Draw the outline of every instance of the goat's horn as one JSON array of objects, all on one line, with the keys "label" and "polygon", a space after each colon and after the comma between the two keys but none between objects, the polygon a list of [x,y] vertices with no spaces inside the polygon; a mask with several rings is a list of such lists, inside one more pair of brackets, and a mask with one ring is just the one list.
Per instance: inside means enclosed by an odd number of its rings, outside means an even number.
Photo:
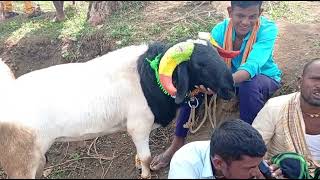
[{"label": "goat's horn", "polygon": [[215,47],[216,47],[218,52],[221,57],[226,58],[233,58],[239,55],[240,53],[240,51],[228,51],[220,47],[218,44],[212,36],[210,36],[210,43]]},{"label": "goat's horn", "polygon": [[167,51],[162,58],[160,62],[159,69],[159,74],[160,82],[165,90],[172,96],[175,96],[177,91],[172,82],[172,75],[176,67],[181,63],[189,60],[193,52],[194,47],[194,43],[190,42],[182,42],[173,46],[169,49]]},{"label": "goat's horn", "polygon": [[240,51],[228,51],[219,46],[215,39],[212,37],[210,33],[206,32],[199,32],[198,35],[199,38],[202,39],[209,40],[212,45],[216,48],[217,48],[217,50],[220,56],[224,58],[233,58],[239,55],[240,53]]}]

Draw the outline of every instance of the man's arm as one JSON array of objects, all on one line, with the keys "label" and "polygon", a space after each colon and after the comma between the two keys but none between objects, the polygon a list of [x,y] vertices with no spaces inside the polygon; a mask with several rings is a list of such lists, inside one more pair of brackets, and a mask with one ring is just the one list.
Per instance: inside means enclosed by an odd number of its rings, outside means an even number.
[{"label": "man's arm", "polygon": [[273,110],[272,105],[272,103],[278,103],[274,101],[272,101],[273,99],[270,100],[273,102],[268,101],[265,105],[260,111],[257,115],[252,124],[253,127],[258,130],[258,131],[261,135],[266,145],[267,144],[268,144],[274,135],[278,118],[279,118],[279,116],[278,112]]},{"label": "man's arm", "polygon": [[240,83],[246,80],[250,79],[250,75],[247,71],[243,70],[238,70],[238,71],[232,74],[235,85],[236,84]]}]

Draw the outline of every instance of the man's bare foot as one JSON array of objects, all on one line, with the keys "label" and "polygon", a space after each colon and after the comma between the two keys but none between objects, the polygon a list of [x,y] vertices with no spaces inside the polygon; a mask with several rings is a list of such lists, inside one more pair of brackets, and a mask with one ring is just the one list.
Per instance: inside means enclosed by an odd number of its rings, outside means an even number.
[{"label": "man's bare foot", "polygon": [[166,167],[170,164],[171,159],[175,152],[179,149],[184,145],[184,139],[183,137],[179,137],[175,136],[173,141],[169,148],[164,152],[154,157],[152,161],[151,160],[150,168],[151,170],[156,171]]},{"label": "man's bare foot", "polygon": [[165,152],[163,153],[162,153],[154,157],[150,165],[150,169],[154,171],[155,171],[159,170],[168,166],[171,160],[172,156],[171,154]]}]

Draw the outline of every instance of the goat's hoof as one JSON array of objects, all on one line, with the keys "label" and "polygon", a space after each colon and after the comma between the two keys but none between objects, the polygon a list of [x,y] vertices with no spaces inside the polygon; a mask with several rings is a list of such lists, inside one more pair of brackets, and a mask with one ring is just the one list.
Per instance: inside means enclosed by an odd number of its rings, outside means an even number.
[{"label": "goat's hoof", "polygon": [[151,174],[150,174],[146,176],[145,177],[141,175],[140,178],[141,179],[151,179]]},{"label": "goat's hoof", "polygon": [[142,168],[141,161],[138,156],[137,154],[135,157],[135,166],[137,170],[141,170]]}]

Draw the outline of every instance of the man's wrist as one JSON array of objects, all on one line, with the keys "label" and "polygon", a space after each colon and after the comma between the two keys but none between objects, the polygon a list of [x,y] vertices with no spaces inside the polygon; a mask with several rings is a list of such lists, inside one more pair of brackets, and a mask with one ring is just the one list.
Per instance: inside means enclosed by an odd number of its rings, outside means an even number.
[{"label": "man's wrist", "polygon": [[234,84],[238,84],[249,79],[250,79],[251,76],[250,75],[247,71],[243,70],[240,70],[236,71],[236,72],[232,74],[234,82]]}]

